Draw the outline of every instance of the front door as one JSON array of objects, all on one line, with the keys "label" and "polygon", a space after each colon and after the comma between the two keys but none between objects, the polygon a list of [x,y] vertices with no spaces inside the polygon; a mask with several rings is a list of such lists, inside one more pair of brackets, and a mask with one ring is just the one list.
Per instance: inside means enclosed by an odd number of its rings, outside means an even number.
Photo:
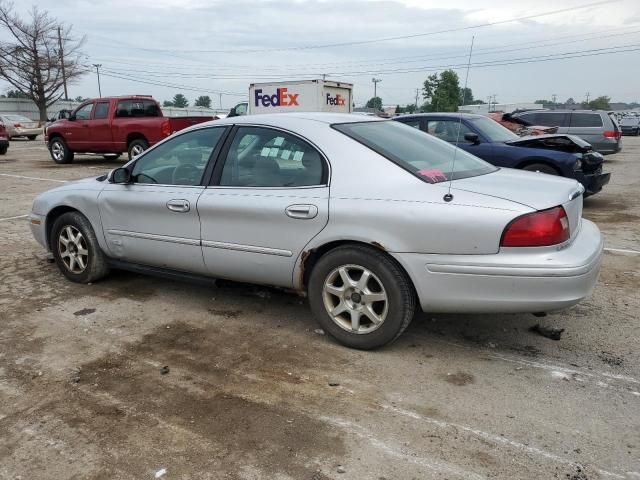
[{"label": "front door", "polygon": [[83,152],[91,140],[90,136],[91,136],[90,128],[92,111],[95,103],[91,102],[80,106],[73,114],[75,120],[67,120],[65,123],[64,137],[67,144],[71,150]]},{"label": "front door", "polygon": [[200,242],[200,220],[197,207],[198,199],[204,190],[203,180],[206,168],[218,143],[225,132],[225,127],[211,127],[190,131],[177,136],[144,153],[128,166],[131,172],[132,184],[108,184],[99,196],[99,205],[103,228],[110,254],[114,258],[134,263],[202,274],[206,274]]},{"label": "front door", "polygon": [[293,272],[296,260],[307,243],[324,228],[328,220],[329,189],[328,185],[329,165],[320,152],[304,139],[280,130],[264,127],[241,126],[236,128],[227,150],[216,166],[212,183],[204,192],[197,203],[201,219],[203,254],[208,271],[215,277],[289,287],[293,285]]}]

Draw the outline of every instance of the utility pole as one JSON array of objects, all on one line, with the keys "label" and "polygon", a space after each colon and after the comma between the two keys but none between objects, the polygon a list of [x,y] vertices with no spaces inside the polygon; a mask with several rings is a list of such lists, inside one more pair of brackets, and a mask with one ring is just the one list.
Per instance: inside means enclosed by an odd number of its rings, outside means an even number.
[{"label": "utility pole", "polygon": [[381,82],[383,80],[381,79],[376,79],[375,77],[371,79],[374,85],[374,98],[378,97],[377,96],[377,83]]},{"label": "utility pole", "polygon": [[222,108],[222,93],[219,93],[219,106],[221,110]]},{"label": "utility pole", "polygon": [[585,103],[587,104],[589,103],[590,93],[591,92],[586,92],[586,99]]},{"label": "utility pole", "polygon": [[66,78],[65,67],[64,54],[62,41],[61,34],[61,28],[62,27],[58,26],[57,31],[58,35],[59,51],[61,65],[61,69],[64,91],[64,99],[68,101],[68,95]]},{"label": "utility pole", "polygon": [[94,64],[92,65],[96,68],[98,85],[99,91],[99,95],[100,99],[102,97],[101,92],[100,77],[99,72],[99,68],[103,65],[101,64]]},{"label": "utility pole", "polygon": [[494,110],[495,110],[497,102],[497,95],[495,94],[494,93],[492,97],[493,99],[493,106]]},{"label": "utility pole", "polygon": [[557,108],[556,107],[557,101],[557,94],[552,94],[552,97],[553,109]]},{"label": "utility pole", "polygon": [[415,112],[419,111],[418,110],[418,104],[419,88],[416,88],[415,105]]}]

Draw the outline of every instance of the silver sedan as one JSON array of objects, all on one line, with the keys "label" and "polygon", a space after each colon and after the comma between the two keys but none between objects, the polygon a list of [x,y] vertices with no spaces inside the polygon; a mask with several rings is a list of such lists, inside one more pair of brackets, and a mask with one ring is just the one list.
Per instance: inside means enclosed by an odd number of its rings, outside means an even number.
[{"label": "silver sedan", "polygon": [[595,224],[581,218],[583,189],[576,181],[538,173],[497,168],[442,141],[396,122],[348,115],[299,113],[237,117],[203,124],[178,132],[108,175],[68,183],[36,197],[30,219],[34,238],[53,254],[62,273],[74,282],[96,282],[114,268],[197,277],[210,277],[290,288],[307,293],[314,316],[326,331],[343,344],[357,348],[375,348],[394,340],[406,329],[418,307],[429,312],[543,312],[572,306],[590,294],[597,280],[603,246],[601,235]]},{"label": "silver sedan", "polygon": [[17,137],[25,137],[31,140],[35,140],[37,136],[43,133],[43,130],[40,126],[39,122],[33,121],[25,116],[12,114],[0,114],[0,120],[5,126],[10,140]]}]

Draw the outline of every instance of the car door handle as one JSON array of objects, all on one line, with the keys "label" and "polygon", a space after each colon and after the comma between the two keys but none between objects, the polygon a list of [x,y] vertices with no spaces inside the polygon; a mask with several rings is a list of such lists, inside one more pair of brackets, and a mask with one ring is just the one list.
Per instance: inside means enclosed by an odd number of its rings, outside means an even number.
[{"label": "car door handle", "polygon": [[286,215],[292,218],[301,219],[311,219],[317,216],[318,212],[318,208],[314,205],[289,205],[285,210]]},{"label": "car door handle", "polygon": [[184,213],[190,211],[190,204],[188,200],[182,199],[175,199],[168,201],[166,205],[168,209],[174,212]]}]

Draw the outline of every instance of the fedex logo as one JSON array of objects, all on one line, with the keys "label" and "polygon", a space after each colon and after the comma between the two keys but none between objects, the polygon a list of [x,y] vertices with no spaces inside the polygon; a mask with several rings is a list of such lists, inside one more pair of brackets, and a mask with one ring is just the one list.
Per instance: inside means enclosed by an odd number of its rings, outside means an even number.
[{"label": "fedex logo", "polygon": [[334,98],[328,92],[326,95],[326,103],[327,105],[338,106],[344,106],[345,104],[345,98],[340,95],[341,94],[336,94]]},{"label": "fedex logo", "polygon": [[299,106],[298,99],[299,94],[289,93],[287,88],[277,88],[275,95],[263,94],[263,89],[255,89],[255,95],[254,102],[256,106],[270,107],[271,106],[276,107],[281,106],[285,107],[290,106]]}]

